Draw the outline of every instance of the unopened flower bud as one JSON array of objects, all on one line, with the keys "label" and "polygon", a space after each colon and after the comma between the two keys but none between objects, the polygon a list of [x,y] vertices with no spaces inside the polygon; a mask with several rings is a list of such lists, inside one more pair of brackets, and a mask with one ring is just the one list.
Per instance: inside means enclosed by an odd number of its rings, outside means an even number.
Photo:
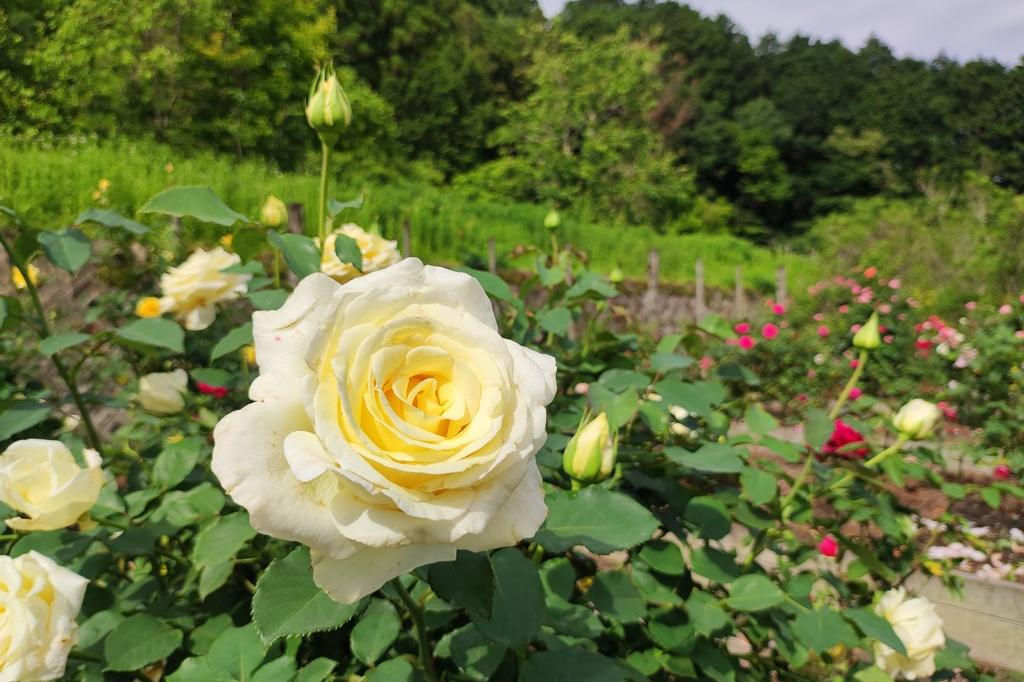
[{"label": "unopened flower bud", "polygon": [[857,331],[853,338],[853,345],[858,348],[865,350],[872,350],[878,348],[881,343],[878,315],[876,311],[871,316],[867,322]]},{"label": "unopened flower bud", "polygon": [[544,224],[545,228],[552,230],[556,228],[560,225],[560,218],[559,213],[553,209],[549,211],[544,220]]},{"label": "unopened flower bud", "polygon": [[333,65],[329,64],[319,71],[312,84],[305,111],[308,123],[319,135],[322,142],[329,146],[334,144],[338,138],[342,129],[350,124],[352,115],[350,102],[337,77]]},{"label": "unopened flower bud", "polygon": [[941,417],[941,412],[937,406],[923,399],[915,398],[910,401],[901,408],[894,418],[894,425],[901,434],[910,439],[920,440],[929,436]]},{"label": "unopened flower bud", "polygon": [[575,480],[584,483],[596,483],[608,477],[614,469],[616,460],[617,443],[613,440],[606,414],[602,413],[580,428],[566,446],[563,455],[563,470]]},{"label": "unopened flower bud", "polygon": [[624,274],[619,266],[615,266],[611,271],[608,276],[609,281],[616,284],[622,282],[624,278]]},{"label": "unopened flower bud", "polygon": [[823,556],[830,557],[836,557],[839,549],[839,545],[835,537],[831,535],[827,535],[823,537],[818,546],[818,550]]},{"label": "unopened flower bud", "polygon": [[287,207],[283,201],[271,193],[267,198],[261,209],[260,218],[260,222],[264,225],[270,227],[279,227],[286,223],[288,216]]}]

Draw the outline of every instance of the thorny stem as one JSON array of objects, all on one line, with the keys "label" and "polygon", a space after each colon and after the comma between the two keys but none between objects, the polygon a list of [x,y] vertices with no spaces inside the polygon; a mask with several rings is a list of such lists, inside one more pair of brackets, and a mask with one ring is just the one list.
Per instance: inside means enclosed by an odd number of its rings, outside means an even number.
[{"label": "thorny stem", "polygon": [[[85,425],[90,446],[102,456],[103,452],[100,437],[82,396],[72,375],[55,352],[50,358],[60,377],[67,387]],[[39,319],[38,332],[41,339],[49,338],[52,334],[36,285],[31,280],[27,266],[15,253],[7,241],[0,234],[0,244],[7,253],[11,264],[21,272],[28,292]]]},{"label": "thorny stem", "polygon": [[858,363],[828,416],[833,420],[837,418],[843,405],[862,374],[868,359],[868,351],[865,349],[860,352]]},{"label": "thorny stem", "polygon": [[326,220],[326,212],[327,196],[329,161],[331,153],[331,147],[327,144],[321,141],[322,149],[322,161],[320,182],[319,205],[318,217],[319,215],[318,232],[322,259],[326,249],[326,239],[327,235]]},{"label": "thorny stem", "polygon": [[396,591],[407,610],[414,624],[417,636],[419,649],[419,655],[424,675],[429,682],[439,682],[434,666],[430,641],[427,631],[422,607],[416,602],[408,591],[396,577],[389,582]]}]

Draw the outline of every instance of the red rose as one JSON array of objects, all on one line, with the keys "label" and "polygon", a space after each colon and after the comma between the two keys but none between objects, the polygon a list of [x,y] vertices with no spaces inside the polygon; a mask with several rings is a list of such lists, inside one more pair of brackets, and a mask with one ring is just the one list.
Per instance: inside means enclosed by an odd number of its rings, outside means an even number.
[{"label": "red rose", "polygon": [[210,395],[218,399],[224,398],[228,393],[227,387],[219,386],[215,386],[202,382],[197,382],[197,387],[200,393]]},{"label": "red rose", "polygon": [[821,449],[822,454],[827,455],[837,454],[843,457],[852,458],[863,458],[868,454],[869,449],[863,435],[841,420],[837,419],[834,425],[833,433]]}]

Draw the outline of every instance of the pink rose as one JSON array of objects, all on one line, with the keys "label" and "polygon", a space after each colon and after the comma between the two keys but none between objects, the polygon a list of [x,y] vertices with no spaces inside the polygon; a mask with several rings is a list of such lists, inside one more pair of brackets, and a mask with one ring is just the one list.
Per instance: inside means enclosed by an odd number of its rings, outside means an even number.
[{"label": "pink rose", "polygon": [[750,327],[749,323],[745,322],[735,324],[734,329],[735,333],[740,334],[746,334],[750,331]]},{"label": "pink rose", "polygon": [[741,348],[748,350],[752,349],[756,345],[756,341],[753,337],[748,335],[743,335],[745,336],[741,336],[738,342]]},{"label": "pink rose", "polygon": [[819,337],[823,338],[827,337],[830,333],[830,329],[824,325],[822,325],[817,328],[817,333]]},{"label": "pink rose", "polygon": [[766,339],[773,339],[778,336],[779,332],[779,328],[775,325],[771,323],[767,323],[762,327],[761,331],[761,335]]}]

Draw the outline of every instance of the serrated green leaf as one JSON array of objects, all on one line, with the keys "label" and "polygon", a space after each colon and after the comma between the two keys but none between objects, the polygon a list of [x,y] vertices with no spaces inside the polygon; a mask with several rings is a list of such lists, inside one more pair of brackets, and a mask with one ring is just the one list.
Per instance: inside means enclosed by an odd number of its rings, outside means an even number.
[{"label": "serrated green leaf", "polygon": [[162,318],[137,319],[116,331],[116,336],[123,340],[148,346],[163,348],[180,353],[184,353],[184,330],[174,321]]},{"label": "serrated green leaf", "polygon": [[321,256],[319,249],[311,238],[301,235],[269,231],[267,235],[270,245],[283,253],[288,266],[295,275],[301,278],[320,270]]},{"label": "serrated green leaf", "polygon": [[729,625],[731,621],[728,613],[719,605],[718,600],[705,592],[695,589],[686,602],[686,610],[697,633],[709,638],[715,633]]},{"label": "serrated green leaf", "polygon": [[256,531],[250,526],[247,512],[236,512],[219,518],[197,534],[193,556],[196,566],[206,566],[221,563],[230,559],[251,539],[255,537]]},{"label": "serrated green leaf", "polygon": [[154,196],[139,209],[139,213],[157,213],[179,217],[191,217],[201,221],[230,226],[239,221],[250,223],[248,218],[228,207],[209,187],[190,186],[168,188]]},{"label": "serrated green leaf", "polygon": [[453,632],[450,647],[453,660],[466,675],[476,680],[489,680],[501,664],[508,649],[505,645],[490,640],[484,637],[475,626],[471,624]]},{"label": "serrated green leaf", "polygon": [[697,451],[691,452],[679,447],[667,447],[664,452],[668,458],[680,465],[694,470],[715,473],[738,473],[744,469],[744,462],[738,455],[734,447],[721,443],[705,443]]},{"label": "serrated green leaf", "polygon": [[357,209],[362,207],[364,202],[364,196],[361,194],[354,199],[345,201],[340,201],[333,198],[329,198],[327,204],[327,210],[329,217],[333,218],[338,215],[341,211],[348,209]]},{"label": "serrated green leaf", "polygon": [[716,583],[725,584],[730,583],[738,577],[741,569],[735,562],[734,558],[726,552],[709,546],[705,546],[695,549],[691,556],[691,567],[694,572]]},{"label": "serrated green leaf", "polygon": [[88,334],[84,334],[79,332],[66,332],[47,337],[40,342],[38,347],[40,352],[44,355],[51,356],[56,353],[84,342],[91,338]]},{"label": "serrated green leaf", "polygon": [[78,225],[88,222],[94,222],[109,227],[114,227],[121,228],[135,235],[142,235],[149,232],[149,228],[114,211],[109,209],[94,208],[87,209],[79,214],[74,222]]},{"label": "serrated green leaf", "polygon": [[283,305],[289,296],[289,292],[279,289],[271,289],[260,291],[250,291],[247,295],[255,308],[259,310],[277,310]]},{"label": "serrated green leaf", "polygon": [[520,672],[519,680],[533,682],[625,682],[627,678],[624,671],[611,659],[583,649],[558,649],[558,650],[535,653],[528,657]]},{"label": "serrated green leaf", "polygon": [[568,332],[569,326],[572,321],[572,315],[569,309],[562,307],[557,307],[540,312],[537,316],[537,320],[539,325],[543,330],[559,336],[565,336]]},{"label": "serrated green leaf", "polygon": [[839,643],[852,640],[856,642],[856,637],[851,627],[842,617],[839,613],[829,608],[823,608],[814,610],[800,612],[793,623],[793,631],[804,645],[817,652],[824,652]]},{"label": "serrated green leaf", "polygon": [[268,644],[282,637],[307,634],[341,627],[359,610],[361,604],[342,605],[334,601],[313,582],[308,549],[300,546],[283,559],[273,561],[260,578],[253,599],[253,618],[263,640]]},{"label": "serrated green leaf", "polygon": [[904,644],[887,620],[866,608],[844,609],[842,615],[856,626],[865,636],[882,642],[900,654],[906,655],[907,651]]},{"label": "serrated green leaf", "polygon": [[397,638],[401,630],[401,620],[394,606],[385,599],[374,598],[352,630],[350,640],[352,653],[365,664],[371,666],[390,648]]},{"label": "serrated green leaf", "polygon": [[198,585],[198,591],[200,599],[204,599],[211,594],[224,585],[233,572],[234,564],[232,560],[227,560],[220,563],[208,565],[202,567]]},{"label": "serrated green leaf", "polygon": [[558,491],[548,494],[547,501],[549,512],[547,519],[536,535],[535,540],[551,552],[559,553],[566,551],[574,545],[581,544],[598,554],[606,554],[619,549],[627,549],[648,540],[659,526],[657,519],[645,508],[630,497],[595,486],[589,486],[578,492]]},{"label": "serrated green leaf", "polygon": [[824,444],[830,437],[833,431],[834,425],[834,420],[829,417],[824,411],[816,408],[808,409],[805,415],[805,441],[810,448],[815,451],[819,451]]},{"label": "serrated green leaf", "polygon": [[760,405],[752,404],[747,407],[745,412],[744,419],[749,429],[755,434],[764,435],[768,434],[778,428],[778,422],[773,416],[763,409]]},{"label": "serrated green leaf", "polygon": [[594,578],[591,587],[587,593],[587,597],[602,614],[622,622],[638,622],[646,616],[646,601],[627,574],[621,570],[599,572]]},{"label": "serrated green leaf", "polygon": [[699,496],[693,498],[688,502],[684,512],[684,520],[694,528],[700,537],[708,539],[719,539],[726,536],[731,528],[731,521],[728,510],[720,500],[713,496]]},{"label": "serrated green leaf", "polygon": [[152,478],[155,484],[166,490],[172,488],[182,481],[195,467],[203,448],[204,440],[196,436],[191,436],[181,441],[167,446],[158,456],[153,466]]},{"label": "serrated green leaf", "polygon": [[5,440],[18,433],[34,426],[44,421],[50,413],[49,405],[26,400],[14,403],[0,414],[0,440]]},{"label": "serrated green leaf", "polygon": [[487,555],[483,553],[476,553],[460,550],[454,561],[434,563],[428,567],[428,580],[435,593],[442,599],[452,604],[480,614],[485,617],[490,617],[494,593],[494,578],[492,565]]},{"label": "serrated green leaf", "polygon": [[545,616],[545,604],[543,588],[536,567],[515,548],[506,548],[497,551],[491,557],[495,582],[492,612],[488,619],[470,610],[470,617],[480,632],[490,639],[513,648],[519,648],[528,643],[540,628]]},{"label": "serrated green leaf", "polygon": [[358,243],[355,239],[347,235],[340,233],[335,233],[334,238],[334,247],[335,253],[340,261],[351,265],[357,270],[362,272],[363,268],[363,262],[362,253]]},{"label": "serrated green leaf", "polygon": [[140,669],[146,665],[166,658],[180,646],[183,637],[182,632],[153,616],[146,614],[137,614],[126,619],[117,625],[106,638],[104,647],[105,669],[115,671],[130,671]]},{"label": "serrated green leaf", "polygon": [[732,608],[742,611],[760,611],[776,606],[784,601],[785,595],[780,588],[768,578],[759,574],[741,576],[730,586],[730,595],[726,600],[726,604]]},{"label": "serrated green leaf", "polygon": [[91,242],[86,235],[77,229],[69,228],[57,231],[51,231],[45,230],[38,233],[37,239],[50,261],[59,267],[71,273],[77,272],[89,259],[91,252]]},{"label": "serrated green leaf", "polygon": [[231,330],[216,343],[211,350],[210,359],[211,362],[246,345],[253,343],[253,338],[252,323],[248,322]]},{"label": "serrated green leaf", "polygon": [[748,467],[741,472],[740,479],[743,496],[753,504],[758,505],[766,504],[776,497],[778,488],[776,478],[768,473],[752,467]]},{"label": "serrated green leaf", "polygon": [[267,648],[258,635],[253,623],[244,626],[226,629],[214,641],[206,657],[214,669],[227,673],[237,680],[248,680],[265,657]]}]

